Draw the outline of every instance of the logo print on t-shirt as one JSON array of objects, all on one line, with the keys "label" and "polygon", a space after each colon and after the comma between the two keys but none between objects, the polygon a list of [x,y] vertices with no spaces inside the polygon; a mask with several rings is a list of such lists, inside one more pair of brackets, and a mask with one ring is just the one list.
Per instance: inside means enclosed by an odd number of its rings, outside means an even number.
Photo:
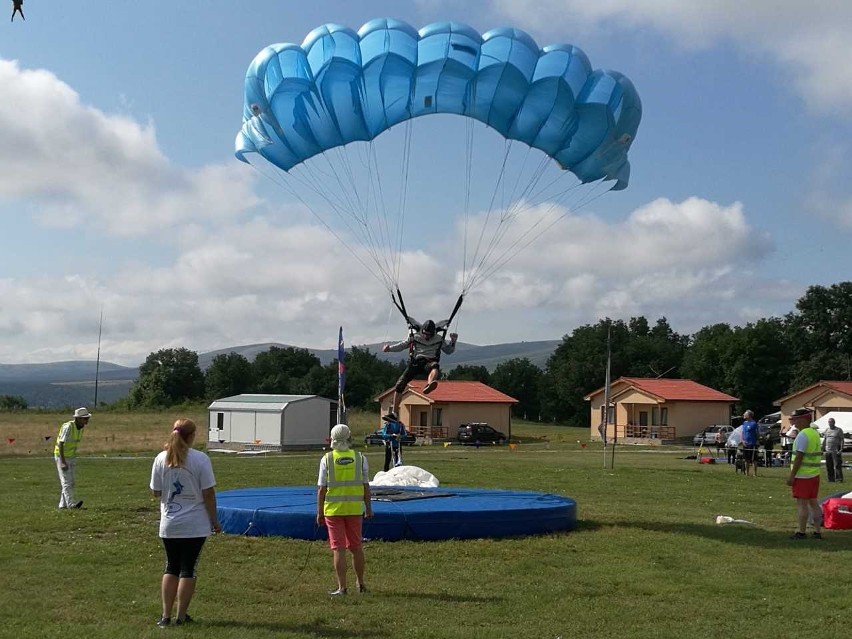
[{"label": "logo print on t-shirt", "polygon": [[170,491],[167,503],[167,508],[169,513],[174,513],[179,511],[182,507],[179,503],[175,503],[174,499],[183,492],[183,486],[177,478],[172,485],[174,489]]}]

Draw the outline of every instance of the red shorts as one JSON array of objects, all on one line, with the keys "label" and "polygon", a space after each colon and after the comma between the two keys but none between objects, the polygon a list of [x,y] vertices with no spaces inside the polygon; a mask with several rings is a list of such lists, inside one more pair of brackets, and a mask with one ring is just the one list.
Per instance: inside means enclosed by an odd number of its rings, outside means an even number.
[{"label": "red shorts", "polygon": [[817,499],[818,497],[820,478],[819,476],[808,478],[794,478],[794,482],[792,488],[792,494],[795,499]]},{"label": "red shorts", "polygon": [[346,548],[350,550],[355,550],[361,548],[362,544],[362,529],[363,515],[352,515],[348,516],[331,516],[325,517],[325,521],[328,533],[330,549],[335,550],[342,548]]}]

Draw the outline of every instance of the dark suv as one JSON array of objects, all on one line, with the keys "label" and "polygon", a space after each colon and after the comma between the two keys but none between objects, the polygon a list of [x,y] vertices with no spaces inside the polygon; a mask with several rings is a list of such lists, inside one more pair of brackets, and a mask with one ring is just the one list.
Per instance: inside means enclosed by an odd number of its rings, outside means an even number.
[{"label": "dark suv", "polygon": [[758,421],[759,439],[759,443],[763,445],[768,444],[772,446],[780,443],[781,439],[780,428],[781,430],[781,412],[776,412],[763,417]]},{"label": "dark suv", "polygon": [[494,442],[492,443],[502,444],[506,443],[507,439],[505,434],[494,429],[485,423],[468,423],[460,426],[457,438],[459,442],[463,444],[483,443]]}]

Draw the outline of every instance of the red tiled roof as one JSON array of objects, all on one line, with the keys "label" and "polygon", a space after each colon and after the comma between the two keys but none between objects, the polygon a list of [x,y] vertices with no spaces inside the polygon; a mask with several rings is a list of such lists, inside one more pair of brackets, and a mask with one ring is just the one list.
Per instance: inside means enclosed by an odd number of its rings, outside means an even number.
[{"label": "red tiled roof", "polygon": [[789,394],[775,401],[774,404],[779,405],[783,402],[798,395],[812,390],[821,386],[852,396],[852,381],[842,381],[820,380],[819,382]]},{"label": "red tiled roof", "polygon": [[[419,381],[409,384],[408,390],[428,398],[432,402],[465,402],[488,403],[517,403],[517,400],[483,383],[476,381],[440,381],[434,391],[428,395],[423,395],[422,390],[425,381]],[[381,398],[392,392],[394,389],[389,389],[378,397]]]},{"label": "red tiled roof", "polygon": [[[735,402],[739,399],[691,380],[683,379],[646,378],[622,377],[612,382],[613,386],[619,382],[623,382],[630,386],[642,391],[649,393],[667,400]],[[602,388],[591,394],[595,394],[605,389]]]},{"label": "red tiled roof", "polygon": [[845,394],[852,395],[852,382],[848,381],[827,381],[822,382],[827,386]]},{"label": "red tiled roof", "polygon": [[722,392],[687,379],[637,378],[631,378],[625,377],[624,380],[639,389],[669,400],[714,401],[735,402],[739,399]]}]

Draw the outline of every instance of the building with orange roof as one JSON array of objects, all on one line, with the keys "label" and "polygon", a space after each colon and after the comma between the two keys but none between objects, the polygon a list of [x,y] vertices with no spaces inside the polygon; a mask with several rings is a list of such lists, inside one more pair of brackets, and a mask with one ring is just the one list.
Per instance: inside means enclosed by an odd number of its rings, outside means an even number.
[{"label": "building with orange roof", "polygon": [[852,381],[837,381],[823,380],[778,399],[773,403],[781,408],[781,432],[784,433],[790,428],[789,415],[799,408],[807,408],[813,411],[815,421],[831,411],[846,412],[852,412]]},{"label": "building with orange roof", "polygon": [[605,421],[608,441],[615,436],[621,441],[644,441],[650,443],[661,443],[692,436],[715,424],[730,424],[733,405],[739,399],[688,379],[675,379],[620,377],[612,382],[610,388],[610,406],[605,419],[605,387],[598,389],[583,398],[590,403],[590,434],[592,438],[601,439],[599,427]]},{"label": "building with orange roof", "polygon": [[[475,381],[440,381],[434,391],[427,395],[422,392],[423,381],[416,381],[408,385],[400,400],[400,420],[419,438],[447,439],[456,437],[461,423],[483,422],[500,431],[511,434],[511,409],[517,400],[481,382]],[[390,388],[375,398],[380,404],[380,418],[392,407],[394,389]]]}]

